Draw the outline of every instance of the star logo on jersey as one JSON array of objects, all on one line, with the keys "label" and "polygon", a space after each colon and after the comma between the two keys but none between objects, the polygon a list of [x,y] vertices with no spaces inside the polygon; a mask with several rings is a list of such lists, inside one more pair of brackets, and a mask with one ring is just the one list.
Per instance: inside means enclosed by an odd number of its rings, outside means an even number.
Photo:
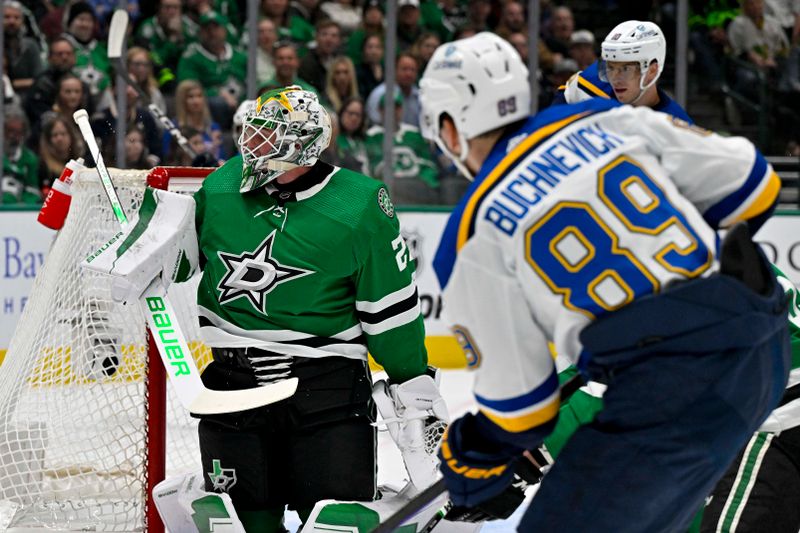
[{"label": "star logo on jersey", "polygon": [[277,230],[273,230],[253,252],[246,251],[239,255],[219,251],[218,256],[228,270],[216,288],[220,291],[219,301],[222,305],[241,297],[247,298],[257,310],[264,312],[265,297],[279,284],[313,273],[313,271],[289,266],[280,263],[271,256]]}]

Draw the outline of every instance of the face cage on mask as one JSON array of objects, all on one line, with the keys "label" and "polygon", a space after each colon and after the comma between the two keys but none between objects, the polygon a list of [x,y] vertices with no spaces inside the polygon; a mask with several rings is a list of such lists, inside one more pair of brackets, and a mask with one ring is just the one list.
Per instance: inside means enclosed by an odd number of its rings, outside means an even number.
[{"label": "face cage on mask", "polygon": [[[283,146],[286,141],[286,134],[289,124],[265,120],[265,124],[257,126],[247,122],[242,126],[242,131],[239,137],[238,142],[245,166],[252,166],[255,171],[264,170],[266,161],[282,153]],[[266,127],[269,122],[274,122],[275,128]]]}]

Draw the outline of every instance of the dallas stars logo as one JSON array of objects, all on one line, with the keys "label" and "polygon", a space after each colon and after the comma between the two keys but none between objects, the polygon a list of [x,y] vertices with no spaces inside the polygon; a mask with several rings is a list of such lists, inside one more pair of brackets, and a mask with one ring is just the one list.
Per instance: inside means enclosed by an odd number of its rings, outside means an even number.
[{"label": "dallas stars logo", "polygon": [[212,459],[212,465],[213,471],[207,473],[212,484],[212,490],[219,492],[226,492],[237,483],[237,479],[236,470],[232,468],[222,468],[220,459]]},{"label": "dallas stars logo", "polygon": [[230,254],[219,250],[218,255],[227,268],[227,272],[216,288],[221,292],[219,300],[222,305],[241,297],[247,298],[257,310],[264,312],[265,296],[281,283],[313,273],[313,271],[287,266],[276,261],[271,255],[277,229],[273,231],[253,252],[244,251],[241,255]]}]

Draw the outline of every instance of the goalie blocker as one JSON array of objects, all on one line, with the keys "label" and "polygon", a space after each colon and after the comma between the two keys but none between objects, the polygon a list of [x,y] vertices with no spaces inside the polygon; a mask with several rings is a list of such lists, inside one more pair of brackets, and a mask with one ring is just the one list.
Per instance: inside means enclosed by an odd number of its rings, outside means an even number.
[{"label": "goalie blocker", "polygon": [[195,214],[195,203],[192,197],[171,192],[147,188],[135,224],[125,232],[119,232],[117,236],[87,258],[84,265],[86,269],[113,276],[112,297],[115,301],[124,302],[137,300],[154,279],[160,276],[165,289],[171,282],[187,281],[198,267],[198,256],[197,239],[194,222]]}]

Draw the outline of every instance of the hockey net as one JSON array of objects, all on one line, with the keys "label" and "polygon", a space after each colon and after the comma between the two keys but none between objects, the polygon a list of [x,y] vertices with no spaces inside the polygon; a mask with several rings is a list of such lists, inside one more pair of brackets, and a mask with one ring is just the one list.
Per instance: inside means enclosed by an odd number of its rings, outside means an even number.
[{"label": "hockey net", "polygon": [[[36,279],[28,301],[0,369],[0,531],[35,528],[106,531],[159,531],[161,527],[150,504],[149,492],[166,470],[169,475],[201,470],[195,422],[182,407],[167,385],[159,357],[148,344],[144,317],[136,304],[121,305],[111,300],[109,279],[79,268],[79,263],[119,230],[94,168],[79,172],[72,186],[72,203],[63,229],[59,232]],[[169,294],[200,369],[210,360],[210,353],[200,344],[194,303],[197,279],[171,287]],[[146,184],[164,188],[152,181],[154,172],[111,169],[113,181],[128,216],[137,212]],[[169,179],[169,190],[191,191],[198,188],[208,169],[172,168],[155,173]]]}]

